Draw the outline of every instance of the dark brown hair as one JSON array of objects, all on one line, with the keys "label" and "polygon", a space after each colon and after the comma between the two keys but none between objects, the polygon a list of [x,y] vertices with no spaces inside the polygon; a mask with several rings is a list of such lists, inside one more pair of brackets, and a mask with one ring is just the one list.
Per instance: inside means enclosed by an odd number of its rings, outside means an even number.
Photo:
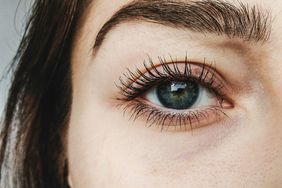
[{"label": "dark brown hair", "polygon": [[5,111],[3,125],[1,125],[0,174],[0,186],[4,188],[63,188],[68,187],[66,179],[67,171],[67,167],[66,158],[64,154],[65,139],[65,134],[71,106],[71,96],[72,92],[71,83],[71,68],[70,61],[71,47],[78,22],[87,5],[86,0],[35,0],[31,10],[31,14],[26,26],[24,35],[12,64],[13,75],[12,85],[10,89]]}]

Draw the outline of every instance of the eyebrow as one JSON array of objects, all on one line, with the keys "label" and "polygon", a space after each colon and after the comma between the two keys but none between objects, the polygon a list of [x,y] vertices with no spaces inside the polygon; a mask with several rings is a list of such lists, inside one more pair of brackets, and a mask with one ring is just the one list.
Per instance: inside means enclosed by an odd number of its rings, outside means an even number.
[{"label": "eyebrow", "polygon": [[102,44],[107,34],[120,24],[127,22],[138,21],[144,21],[180,29],[187,29],[194,32],[209,34],[225,35],[231,38],[239,38],[245,41],[265,42],[269,39],[271,31],[271,17],[269,12],[263,11],[256,6],[249,7],[249,5],[238,1],[237,5],[229,3],[224,1],[216,0],[190,1],[186,2],[181,1],[163,0],[137,0],[128,4],[123,7],[110,18],[110,20],[105,23],[98,33],[94,46],[94,50],[97,50]]}]

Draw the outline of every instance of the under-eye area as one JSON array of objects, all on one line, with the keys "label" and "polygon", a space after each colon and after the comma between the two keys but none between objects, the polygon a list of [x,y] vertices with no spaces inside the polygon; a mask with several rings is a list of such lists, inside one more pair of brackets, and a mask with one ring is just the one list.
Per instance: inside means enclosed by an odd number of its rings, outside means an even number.
[{"label": "under-eye area", "polygon": [[120,97],[117,98],[118,102],[118,108],[123,110],[124,115],[135,121],[138,119],[145,122],[144,124],[149,127],[153,125],[157,126],[164,130],[172,129],[182,131],[187,131],[221,121],[222,120],[229,117],[225,111],[234,108],[232,100],[228,95],[230,91],[228,84],[215,68],[215,63],[199,62],[193,62],[188,60],[187,55],[183,61],[178,61],[171,58],[169,62],[164,58],[159,57],[156,63],[150,58],[144,61],[143,67],[135,70],[129,70],[121,76],[118,83],[116,84],[120,91]]}]

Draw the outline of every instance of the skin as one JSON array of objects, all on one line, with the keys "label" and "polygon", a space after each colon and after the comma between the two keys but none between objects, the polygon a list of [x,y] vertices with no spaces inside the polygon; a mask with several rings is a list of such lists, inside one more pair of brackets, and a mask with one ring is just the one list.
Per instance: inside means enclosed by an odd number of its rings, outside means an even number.
[{"label": "skin", "polygon": [[[250,5],[256,4],[269,10],[274,18],[272,22],[272,31],[269,41],[263,44],[258,44],[254,42],[244,42],[238,39],[229,39],[223,36],[203,35],[159,25],[142,22],[124,23],[110,32],[97,53],[93,54],[91,50],[97,34],[102,25],[118,10],[130,1],[97,0],[86,12],[80,28],[77,32],[73,47],[72,59],[73,77],[73,101],[67,141],[67,153],[69,164],[69,182],[72,188],[78,188],[113,187],[117,188],[144,187],[160,188],[173,187],[240,187],[269,188],[282,187],[282,118],[281,114],[282,108],[282,80],[280,76],[282,72],[282,40],[280,36],[282,31],[282,2],[277,0],[262,1],[256,0],[245,0]],[[133,70],[137,67],[142,67],[142,63],[149,53],[154,61],[159,56],[184,58],[186,53],[190,60],[202,62],[205,57],[209,62],[216,62],[216,69],[223,75],[230,87],[228,94],[235,106],[224,111],[230,118],[224,117],[219,121],[189,131],[162,131],[156,126],[146,127],[145,119],[129,120],[130,112],[123,113],[122,108],[117,108],[119,91],[115,85],[127,68]]]}]

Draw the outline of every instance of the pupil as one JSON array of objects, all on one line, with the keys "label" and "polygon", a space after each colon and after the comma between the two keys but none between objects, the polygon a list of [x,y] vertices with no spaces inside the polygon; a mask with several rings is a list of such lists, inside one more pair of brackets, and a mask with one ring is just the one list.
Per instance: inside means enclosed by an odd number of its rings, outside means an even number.
[{"label": "pupil", "polygon": [[185,82],[181,81],[171,81],[173,82],[168,82],[160,85],[156,88],[157,96],[162,105],[167,108],[178,109],[187,109],[194,105],[197,100],[199,96],[199,85],[194,81],[189,81]]}]

